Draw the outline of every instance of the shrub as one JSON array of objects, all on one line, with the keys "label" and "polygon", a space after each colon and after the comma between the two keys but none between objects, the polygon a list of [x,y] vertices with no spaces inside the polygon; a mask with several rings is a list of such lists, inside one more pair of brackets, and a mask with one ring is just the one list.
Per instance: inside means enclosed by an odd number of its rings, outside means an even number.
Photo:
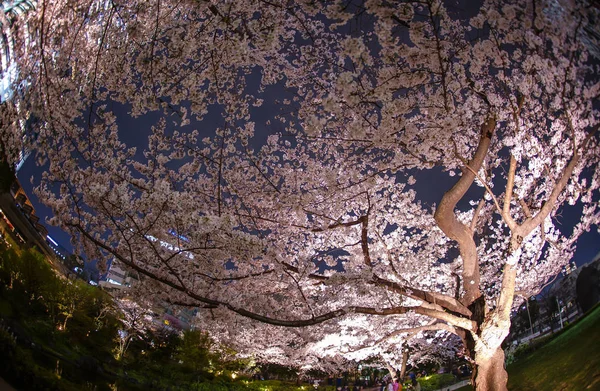
[{"label": "shrub", "polygon": [[[213,382],[207,382],[195,383],[191,389],[195,391],[302,391],[302,386],[298,386],[293,383],[276,380],[252,381],[242,381],[230,382],[224,379],[215,379]],[[326,389],[321,386],[319,390],[333,391],[335,388]],[[308,385],[304,385],[304,390],[313,390]]]},{"label": "shrub", "polygon": [[453,374],[435,374],[433,375],[419,378],[418,380],[421,385],[423,391],[428,391],[437,390],[444,387],[454,384],[456,380]]},{"label": "shrub", "polygon": [[228,387],[225,385],[215,384],[211,382],[205,382],[201,383],[197,383],[193,384],[192,390],[195,391],[229,391]]},{"label": "shrub", "polygon": [[0,350],[2,353],[0,356],[0,374],[6,380],[19,389],[33,390],[64,391],[73,391],[81,389],[64,379],[60,379],[53,371],[42,367],[37,364],[33,358],[31,351],[19,347],[10,333],[3,329],[0,329]]},{"label": "shrub", "polygon": [[535,351],[556,337],[559,334],[548,335],[543,337],[532,340],[527,343],[523,343],[517,347],[512,355],[513,357],[513,361],[517,361],[521,358]]}]

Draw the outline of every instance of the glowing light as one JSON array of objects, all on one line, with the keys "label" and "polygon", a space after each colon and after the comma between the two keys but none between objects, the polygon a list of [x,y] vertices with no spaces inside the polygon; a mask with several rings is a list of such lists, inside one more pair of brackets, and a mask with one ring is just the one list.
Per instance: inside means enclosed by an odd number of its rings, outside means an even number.
[{"label": "glowing light", "polygon": [[47,234],[47,239],[51,241],[55,246],[59,246],[59,244],[48,235]]}]

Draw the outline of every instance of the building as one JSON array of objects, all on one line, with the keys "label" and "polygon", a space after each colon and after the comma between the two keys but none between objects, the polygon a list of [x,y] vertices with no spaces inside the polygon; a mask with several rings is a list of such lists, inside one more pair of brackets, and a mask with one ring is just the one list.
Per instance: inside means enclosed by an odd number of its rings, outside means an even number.
[{"label": "building", "polygon": [[[17,207],[29,222],[34,230],[48,243],[52,249],[52,244],[47,239],[48,229],[39,222],[39,216],[35,215],[35,210],[27,195],[21,186],[19,181],[16,177],[10,188],[10,192],[14,199]],[[68,257],[68,250],[66,254],[62,254]]]},{"label": "building", "polygon": [[563,266],[562,271],[562,273],[566,276],[570,274],[576,270],[577,269],[577,265],[576,264],[572,259],[567,265]]},{"label": "building", "polygon": [[61,245],[48,235],[46,235],[46,242],[51,249],[53,250],[57,257],[63,261],[63,262],[67,260],[72,254],[65,247]]},{"label": "building", "polygon": [[0,2],[0,110],[16,110],[19,119],[12,123],[0,124],[4,131],[11,128],[21,132],[24,143],[22,148],[18,151],[0,151],[5,156],[15,156],[16,160],[11,159],[11,161],[16,161],[15,169],[18,170],[31,152],[25,147],[28,135],[27,129],[30,117],[29,112],[24,112],[18,102],[14,104],[11,108],[7,107],[6,103],[12,100],[16,91],[19,87],[15,87],[19,72],[16,62],[16,52],[15,31],[19,30],[21,34],[28,38],[29,29],[25,27],[27,23],[26,14],[35,9],[36,2],[27,0],[6,0]]},{"label": "building", "polygon": [[0,23],[1,32],[0,41],[0,102],[4,102],[10,100],[14,92],[12,84],[17,79],[18,71],[14,60],[15,54],[15,44],[12,27],[25,13],[34,8],[34,3],[30,1],[2,1],[0,5],[2,12]]},{"label": "building", "polygon": [[105,276],[100,279],[99,285],[105,289],[110,292],[116,291],[120,291],[128,288],[136,284],[138,280],[133,274],[125,270],[117,261],[113,259],[110,263],[108,270]]}]

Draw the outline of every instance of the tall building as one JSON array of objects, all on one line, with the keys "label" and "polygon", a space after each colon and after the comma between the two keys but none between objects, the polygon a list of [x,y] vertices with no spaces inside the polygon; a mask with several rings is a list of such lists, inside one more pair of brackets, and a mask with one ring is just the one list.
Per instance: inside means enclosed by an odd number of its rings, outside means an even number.
[{"label": "tall building", "polygon": [[15,42],[13,34],[13,25],[18,22],[24,20],[24,15],[35,8],[35,1],[21,0],[15,0],[11,1],[2,1],[0,5],[2,12],[0,16],[0,26],[1,30],[0,45],[0,103],[10,99],[14,91],[12,84],[17,79],[18,71],[15,62]]},{"label": "tall building", "polygon": [[[4,104],[13,98],[15,91],[15,84],[19,73],[16,63],[16,50],[15,33],[20,25],[22,27],[27,24],[26,14],[35,9],[36,1],[24,0],[9,0],[0,2],[0,109],[5,109]],[[16,126],[21,132],[23,141],[26,141],[27,133],[27,123],[30,117],[29,112],[20,113],[18,123],[8,124],[0,124],[4,128]],[[15,169],[19,170],[31,151],[23,147],[18,153]],[[22,109],[17,102],[14,108],[19,113]],[[26,35],[28,34],[28,28],[23,28],[19,30]],[[7,151],[1,151],[3,154],[8,155]]]}]

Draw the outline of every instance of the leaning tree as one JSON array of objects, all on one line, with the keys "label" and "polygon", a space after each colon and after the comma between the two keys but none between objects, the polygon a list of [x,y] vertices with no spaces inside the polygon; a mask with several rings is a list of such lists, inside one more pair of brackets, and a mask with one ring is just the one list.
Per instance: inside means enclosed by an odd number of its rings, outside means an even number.
[{"label": "leaning tree", "polygon": [[[506,390],[502,342],[508,333],[515,294],[531,295],[571,258],[579,235],[599,223],[598,65],[589,56],[597,10],[584,1],[485,1],[475,9],[459,10],[438,0],[389,2],[376,0],[322,2],[161,0],[146,1],[44,0],[20,22],[2,23],[18,41],[19,91],[2,107],[3,123],[17,123],[11,116],[29,112],[33,145],[44,171],[36,192],[55,212],[51,222],[69,231],[87,257],[114,258],[140,275],[145,288],[173,304],[203,307],[232,328],[238,315],[277,326],[314,327],[324,335],[353,318],[379,325],[380,338],[362,336],[373,343],[416,330],[443,330],[458,335],[475,364],[474,381],[477,390]],[[2,130],[9,145],[22,141],[16,127]],[[576,226],[560,226],[560,213],[578,216]]]}]

